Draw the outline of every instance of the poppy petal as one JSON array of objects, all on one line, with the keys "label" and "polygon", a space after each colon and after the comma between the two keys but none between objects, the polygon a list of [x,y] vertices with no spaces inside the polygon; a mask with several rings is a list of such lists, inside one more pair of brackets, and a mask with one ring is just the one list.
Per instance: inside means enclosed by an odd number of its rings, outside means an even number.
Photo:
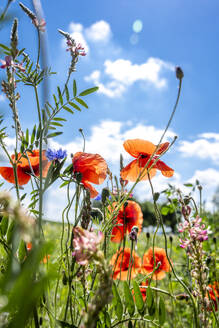
[{"label": "poppy petal", "polygon": [[166,275],[165,271],[158,271],[160,272],[155,272],[153,275],[153,279],[158,280],[162,280]]},{"label": "poppy petal", "polygon": [[121,242],[124,238],[124,227],[123,222],[117,222],[118,225],[114,226],[112,230],[111,237],[111,241],[113,242],[117,242],[117,243]]},{"label": "poppy petal", "polygon": [[[7,167],[0,167],[0,173],[5,180],[11,183],[15,183],[14,172],[13,173],[13,168]],[[17,171],[18,183],[20,186],[28,183],[30,179],[30,175],[25,173],[20,167],[17,167]]]},{"label": "poppy petal", "polygon": [[89,183],[86,181],[81,181],[86,189],[89,189],[90,193],[90,197],[93,198],[95,198],[98,194],[97,190]]},{"label": "poppy petal", "polygon": [[[136,158],[136,160],[134,160],[121,170],[120,174],[122,179],[130,181],[135,182],[139,176],[139,175],[144,169],[144,168],[143,168],[139,166],[139,162]],[[156,168],[151,168],[149,174],[150,174],[150,178],[154,177],[156,173]],[[145,169],[145,173],[144,174],[141,178],[140,180],[148,180],[147,170]]]},{"label": "poppy petal", "polygon": [[157,151],[156,150],[156,154],[160,154],[159,155],[163,153],[167,150],[169,146],[169,142],[165,142],[165,143],[160,144]]},{"label": "poppy petal", "polygon": [[150,155],[153,154],[156,148],[156,147],[152,142],[140,139],[127,139],[123,144],[124,147],[127,152],[132,156],[136,158],[140,157],[138,156],[144,154]]},{"label": "poppy petal", "polygon": [[158,160],[154,167],[160,170],[163,176],[164,175],[166,177],[172,177],[174,173],[174,170],[165,164],[163,161],[159,160]]},{"label": "poppy petal", "polygon": [[102,184],[104,181],[106,177],[107,173],[107,164],[105,160],[98,154],[93,154],[81,152],[77,152],[74,156],[72,161],[73,165],[73,168],[75,172],[79,172],[82,174],[83,180],[84,180],[97,184]]}]

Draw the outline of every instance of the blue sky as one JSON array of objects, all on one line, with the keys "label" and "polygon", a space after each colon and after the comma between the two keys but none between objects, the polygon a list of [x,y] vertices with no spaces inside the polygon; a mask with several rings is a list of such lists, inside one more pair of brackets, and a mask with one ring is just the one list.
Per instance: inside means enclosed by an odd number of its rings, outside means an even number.
[{"label": "blue sky", "polygon": [[[154,180],[155,187],[159,190],[168,182],[181,186],[185,182],[199,180],[203,184],[205,197],[208,203],[211,201],[212,195],[219,182],[219,106],[218,85],[219,67],[218,63],[219,51],[218,35],[219,31],[218,13],[219,7],[218,1],[195,0],[191,1],[168,0],[146,1],[147,0],[78,1],[67,0],[63,1],[42,1],[47,27],[49,60],[53,70],[59,73],[51,78],[50,86],[53,91],[58,83],[61,87],[66,79],[70,56],[66,51],[62,36],[57,32],[58,28],[71,33],[78,41],[82,40],[89,50],[87,56],[80,58],[74,77],[77,81],[79,91],[99,84],[101,91],[86,98],[89,108],[72,116],[64,114],[68,121],[65,125],[63,136],[51,143],[55,148],[62,144],[68,151],[73,153],[81,149],[82,142],[77,128],[83,128],[87,140],[86,152],[98,152],[106,159],[112,171],[118,175],[119,152],[123,152],[127,164],[131,158],[122,150],[122,142],[128,138],[141,138],[157,143],[165,126],[175,101],[177,90],[177,82],[174,71],[176,65],[182,66],[185,76],[183,80],[182,94],[178,108],[167,137],[169,141],[177,134],[178,139],[169,153],[162,159],[175,170],[175,177],[168,180],[158,173]],[[36,56],[36,36],[34,27],[20,9],[16,0],[10,8],[19,18],[20,49],[25,47],[32,57]],[[25,127],[32,127],[36,113],[31,92],[28,87],[22,91],[23,98],[19,103],[20,118]],[[10,28],[6,26],[1,32],[1,42],[9,43]],[[148,190],[142,182],[137,193],[143,197],[148,198]],[[137,33],[133,31],[133,23],[137,20],[142,21],[142,30]],[[0,108],[4,111],[9,122],[7,103],[1,96]],[[31,7],[31,2],[23,0],[24,4]]]}]

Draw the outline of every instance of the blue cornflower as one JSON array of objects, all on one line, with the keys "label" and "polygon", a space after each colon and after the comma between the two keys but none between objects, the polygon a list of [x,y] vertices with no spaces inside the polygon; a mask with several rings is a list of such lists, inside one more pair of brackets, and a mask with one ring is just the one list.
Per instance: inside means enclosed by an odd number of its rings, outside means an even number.
[{"label": "blue cornflower", "polygon": [[49,148],[48,149],[46,152],[46,155],[47,157],[50,161],[55,160],[60,160],[65,158],[66,156],[67,158],[67,152],[66,150],[62,150],[61,148],[58,150],[53,150]]},{"label": "blue cornflower", "polygon": [[93,199],[96,201],[100,201],[101,199],[101,194],[99,194],[96,196],[97,197]]}]

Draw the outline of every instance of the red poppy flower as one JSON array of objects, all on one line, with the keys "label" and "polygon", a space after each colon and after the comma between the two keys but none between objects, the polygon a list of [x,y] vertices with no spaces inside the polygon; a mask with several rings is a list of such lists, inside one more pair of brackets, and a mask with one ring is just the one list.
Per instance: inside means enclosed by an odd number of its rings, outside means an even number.
[{"label": "red poppy flower", "polygon": [[[149,173],[151,179],[156,173],[156,169],[160,170],[162,174],[166,177],[170,177],[174,174],[174,170],[166,165],[163,161],[157,159],[158,155],[160,155],[168,148],[169,144],[168,142],[162,144],[161,143],[155,153],[156,145],[148,141],[140,139],[132,139],[130,140],[126,140],[123,145],[126,151],[132,156],[137,159],[134,160],[121,170],[121,179],[135,182],[139,175],[143,170],[145,166],[149,159],[150,160],[147,168],[148,169],[154,164],[153,168],[151,168]],[[147,170],[146,169],[144,173],[140,180],[148,180]],[[153,158],[150,158],[155,151]],[[156,164],[153,163],[157,160]]]},{"label": "red poppy flower", "polygon": [[[18,152],[17,161],[17,171],[18,183],[20,186],[28,183],[31,177],[30,173],[32,173],[29,163],[30,162],[33,171],[36,176],[39,176],[39,150],[35,150],[31,151],[27,151],[28,160],[23,154],[19,153]],[[15,183],[14,173],[12,167],[0,167],[0,173],[5,180],[11,183]],[[45,154],[46,150],[43,150],[42,155],[42,160],[43,176],[44,178],[47,174],[48,169],[50,165],[47,158]],[[15,155],[11,155],[12,161],[15,161]]]},{"label": "red poppy flower", "polygon": [[211,288],[209,288],[209,293],[210,297],[213,302],[215,306],[215,310],[217,311],[217,302],[219,302],[219,286],[218,282],[215,281],[212,286],[211,284],[207,286]]},{"label": "red poppy flower", "polygon": [[[128,200],[126,206],[122,205],[122,206],[114,222],[116,225],[113,227],[112,232],[111,241],[114,242],[119,242],[124,239],[124,235],[131,232],[133,226],[137,226],[139,229],[139,233],[141,232],[143,220],[143,215],[141,209],[141,207],[136,202]],[[112,205],[112,208],[110,205],[108,208],[111,212],[114,210],[117,204],[115,201]]]},{"label": "red poppy flower", "polygon": [[[155,247],[154,250],[155,262],[156,262],[155,266],[157,266],[160,261],[160,265],[158,268],[153,274],[152,279],[156,280],[160,280],[164,278],[166,273],[170,271],[171,270],[170,265],[166,256],[166,253],[164,249]],[[151,247],[144,255],[143,257],[142,272],[148,274],[152,272],[154,268],[154,266],[153,249]]]},{"label": "red poppy flower", "polygon": [[[130,275],[129,269],[129,265],[131,252],[130,248],[124,248],[124,253],[122,248],[114,254],[111,259],[110,263],[113,267],[113,280],[117,279],[126,280],[128,276],[129,273]],[[131,279],[135,278],[138,273],[139,273],[141,266],[141,259],[133,250],[132,253],[132,257],[133,259],[131,263]],[[120,269],[121,271],[121,279],[120,276]]]},{"label": "red poppy flower", "polygon": [[105,160],[98,154],[93,154],[81,152],[77,152],[74,156],[72,160],[73,166],[73,172],[76,173],[80,172],[82,176],[81,182],[84,186],[86,188],[90,190],[91,199],[92,198],[96,197],[98,194],[97,190],[88,182],[90,182],[98,185],[103,183],[106,177],[107,173],[107,164]]}]

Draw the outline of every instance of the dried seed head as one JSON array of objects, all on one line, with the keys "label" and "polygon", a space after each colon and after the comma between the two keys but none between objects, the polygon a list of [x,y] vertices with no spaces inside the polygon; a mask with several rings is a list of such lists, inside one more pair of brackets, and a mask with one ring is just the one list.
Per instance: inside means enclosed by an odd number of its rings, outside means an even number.
[{"label": "dried seed head", "polygon": [[27,15],[31,20],[33,20],[37,18],[35,14],[28,8],[25,6],[20,2],[19,4],[22,9]]}]

